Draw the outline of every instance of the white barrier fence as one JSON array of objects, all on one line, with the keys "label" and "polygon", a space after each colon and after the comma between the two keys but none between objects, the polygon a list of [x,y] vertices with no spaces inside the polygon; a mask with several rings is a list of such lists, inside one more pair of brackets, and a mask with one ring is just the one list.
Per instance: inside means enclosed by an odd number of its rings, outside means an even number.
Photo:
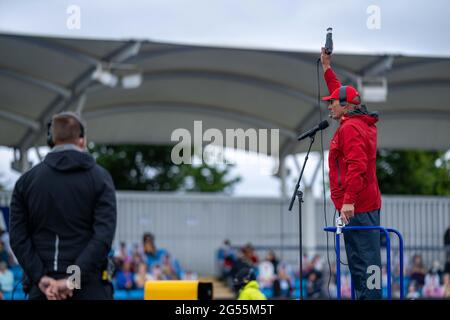
[{"label": "white barrier fence", "polygon": [[[206,194],[191,194],[183,195],[170,193],[128,192],[118,192],[118,223],[114,245],[123,241],[130,245],[141,242],[142,236],[145,232],[152,232],[155,236],[157,246],[165,248],[180,261],[184,269],[194,271],[200,274],[211,274],[215,272],[215,259],[216,251],[224,239],[230,239],[233,245],[243,245],[250,242],[258,249],[259,258],[263,258],[268,248],[272,248],[285,260],[294,263],[298,262],[298,214],[297,201],[292,213],[287,210],[289,199],[244,197],[234,197]],[[417,252],[422,253],[427,263],[435,259],[444,260],[443,241],[445,230],[450,227],[450,197],[383,196],[382,217],[382,225],[398,229],[404,235],[406,250],[406,258]],[[325,255],[326,237],[322,229],[324,225],[323,200],[315,199],[315,226],[316,248],[305,248]],[[0,192],[0,206],[9,206],[10,193]],[[327,206],[327,215],[328,225],[332,225],[334,209],[328,201]],[[330,236],[330,256],[333,257],[333,240]],[[311,225],[308,221],[304,219],[303,231]],[[398,243],[394,240],[393,247]]]}]

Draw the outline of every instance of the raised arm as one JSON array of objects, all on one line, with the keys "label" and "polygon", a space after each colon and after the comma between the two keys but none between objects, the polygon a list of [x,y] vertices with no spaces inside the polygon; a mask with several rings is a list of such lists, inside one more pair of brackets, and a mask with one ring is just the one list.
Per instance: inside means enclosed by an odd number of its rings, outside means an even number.
[{"label": "raised arm", "polygon": [[328,88],[329,94],[332,94],[337,88],[341,87],[341,83],[334,72],[331,67],[331,55],[326,54],[325,52],[325,48],[321,47],[321,61],[324,72],[324,77]]}]

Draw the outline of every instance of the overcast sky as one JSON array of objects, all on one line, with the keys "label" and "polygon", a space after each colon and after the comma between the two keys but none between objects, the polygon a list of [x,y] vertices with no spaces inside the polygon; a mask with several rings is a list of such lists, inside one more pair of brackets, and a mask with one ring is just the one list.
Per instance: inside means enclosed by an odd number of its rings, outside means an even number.
[{"label": "overcast sky", "polygon": [[[336,52],[395,53],[450,56],[450,40],[449,42],[450,21],[448,17],[450,2],[446,0],[384,0],[380,1],[370,0],[333,0],[311,1],[281,0],[105,0],[50,0],[46,1],[32,0],[0,0],[0,31],[5,32],[77,37],[104,38],[114,39],[135,38],[163,41],[223,46],[251,47],[317,51],[323,43],[325,30],[329,26],[333,26]],[[81,26],[79,30],[67,28],[66,23],[68,16],[66,11],[69,5],[77,5],[81,11]],[[380,29],[369,29],[366,24],[372,15],[372,11],[366,12],[374,5],[380,9]]]},{"label": "overcast sky", "polygon": [[[0,0],[0,32],[5,33],[47,35],[82,38],[124,39],[133,38],[169,42],[221,46],[274,49],[317,51],[323,45],[326,27],[332,26],[335,52],[364,53],[395,53],[409,55],[438,56],[450,57],[450,43],[449,39],[450,21],[448,17],[450,2],[445,0],[414,1],[400,0],[393,1],[339,0],[305,1],[283,0],[148,0],[107,0],[102,1],[84,0],[55,0],[51,1],[25,0]],[[279,195],[279,181],[272,177],[263,175],[242,155],[242,162],[234,171],[245,178],[235,191],[240,195]],[[0,147],[0,180],[11,187],[18,176],[10,170],[11,151]],[[80,7],[81,29],[69,29],[66,24],[69,16],[67,9],[71,4]],[[313,157],[306,174],[310,176],[316,161]],[[373,8],[379,10],[379,25],[373,24],[376,13]],[[316,185],[316,192],[321,189]],[[294,181],[292,176],[290,184]]]}]

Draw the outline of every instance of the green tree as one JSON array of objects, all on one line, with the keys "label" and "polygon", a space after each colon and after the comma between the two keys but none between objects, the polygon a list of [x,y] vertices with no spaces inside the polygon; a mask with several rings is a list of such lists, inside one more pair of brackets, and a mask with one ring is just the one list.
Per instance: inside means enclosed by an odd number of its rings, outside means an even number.
[{"label": "green tree", "polygon": [[377,160],[377,175],[380,189],[383,194],[403,194],[426,195],[450,195],[450,160],[445,158],[445,152],[433,151],[411,150],[386,150],[382,149],[378,151]]},{"label": "green tree", "polygon": [[240,181],[240,177],[229,178],[230,172],[232,165],[217,166],[213,167],[206,164],[196,165],[183,164],[181,165],[175,165],[171,159],[171,154],[172,146],[146,145],[102,145],[90,144],[89,149],[98,163],[109,171],[118,190],[174,191],[201,192],[223,192],[230,193],[236,183]]}]

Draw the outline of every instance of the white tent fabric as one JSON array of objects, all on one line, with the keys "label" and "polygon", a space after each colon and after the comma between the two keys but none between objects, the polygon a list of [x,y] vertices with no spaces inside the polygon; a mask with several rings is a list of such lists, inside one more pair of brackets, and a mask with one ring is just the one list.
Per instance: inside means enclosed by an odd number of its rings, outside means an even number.
[{"label": "white tent fabric", "polygon": [[[75,109],[83,102],[83,115],[87,121],[89,139],[96,142],[115,144],[126,143],[169,144],[172,131],[177,128],[192,130],[194,120],[203,120],[203,129],[217,128],[223,131],[227,128],[280,128],[280,153],[284,155],[306,150],[307,143],[296,143],[295,136],[318,123],[316,64],[317,53],[256,50],[192,46],[158,43],[146,41],[115,41],[68,39],[0,34],[0,145],[24,150],[44,143],[47,122],[55,112]],[[386,76],[389,95],[384,103],[367,103],[370,110],[379,112],[379,148],[416,148],[432,150],[450,150],[450,59],[440,58],[347,54],[334,54],[333,67],[344,84],[355,84],[359,76]],[[144,82],[137,89],[128,89],[107,87],[92,79],[92,74],[98,65],[112,65],[129,65],[142,71]],[[334,130],[330,128],[325,131],[325,148]],[[327,94],[320,68],[321,96]],[[323,117],[327,116],[326,104],[322,104]]]}]

